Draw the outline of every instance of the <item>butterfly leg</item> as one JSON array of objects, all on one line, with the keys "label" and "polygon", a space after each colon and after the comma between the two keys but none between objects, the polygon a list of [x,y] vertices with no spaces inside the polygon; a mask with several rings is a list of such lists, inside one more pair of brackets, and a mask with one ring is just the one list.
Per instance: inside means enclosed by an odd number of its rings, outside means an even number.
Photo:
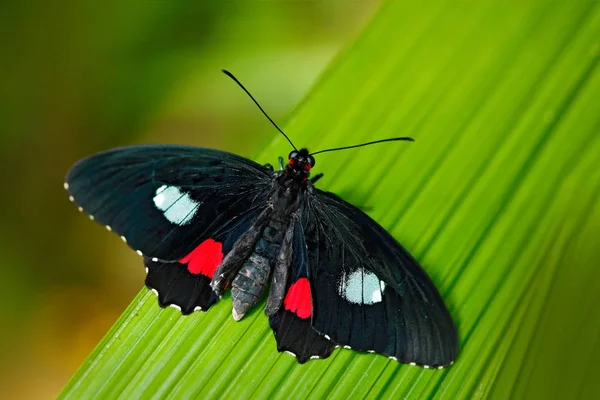
[{"label": "butterfly leg", "polygon": [[268,170],[274,171],[274,169],[272,165],[273,164],[267,163],[263,165],[264,167],[270,169]]},{"label": "butterfly leg", "polygon": [[324,174],[322,173],[320,173],[316,175],[312,178],[310,180],[313,184],[319,180],[319,179],[323,177]]},{"label": "butterfly leg", "polygon": [[279,156],[278,158],[279,166],[280,170],[284,170],[284,162],[283,157]]}]

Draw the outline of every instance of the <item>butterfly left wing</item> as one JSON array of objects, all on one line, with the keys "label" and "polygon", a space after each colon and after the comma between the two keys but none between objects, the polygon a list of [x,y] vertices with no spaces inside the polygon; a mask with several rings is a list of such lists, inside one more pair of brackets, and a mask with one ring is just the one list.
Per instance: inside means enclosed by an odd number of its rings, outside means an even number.
[{"label": "butterfly left wing", "polygon": [[160,307],[170,306],[178,309],[185,315],[197,311],[206,311],[220,298],[210,285],[215,272],[223,259],[231,250],[239,238],[252,227],[253,223],[258,220],[261,210],[257,209],[247,212],[238,218],[231,220],[226,227],[213,235],[199,245],[189,254],[176,262],[165,262],[144,257],[144,262],[147,272],[145,283],[157,296]]},{"label": "butterfly left wing", "polygon": [[328,339],[341,345],[362,351],[376,352],[405,363],[417,364],[429,368],[440,368],[451,364],[458,353],[458,341],[456,329],[440,295],[428,276],[406,250],[402,248],[392,236],[362,211],[332,194],[318,190],[307,193],[301,219],[307,247],[310,288],[312,292],[311,326]]},{"label": "butterfly left wing", "polygon": [[132,248],[145,256],[166,262],[175,262],[191,253],[198,245],[227,229],[231,222],[253,211],[266,208],[272,184],[271,171],[255,162],[233,154],[216,150],[184,146],[164,145],[147,145],[115,149],[92,156],[79,162],[68,172],[65,185],[70,195],[70,199],[78,205],[82,211],[120,236]]},{"label": "butterfly left wing", "polygon": [[79,162],[68,172],[65,187],[80,210],[118,235],[143,257],[147,270],[146,285],[157,293],[160,306],[172,305],[187,314],[199,309],[206,310],[219,299],[209,284],[217,267],[242,235],[251,228],[266,208],[272,184],[270,170],[250,160],[222,151],[184,146],[162,145],[148,145],[115,149],[89,157]]}]

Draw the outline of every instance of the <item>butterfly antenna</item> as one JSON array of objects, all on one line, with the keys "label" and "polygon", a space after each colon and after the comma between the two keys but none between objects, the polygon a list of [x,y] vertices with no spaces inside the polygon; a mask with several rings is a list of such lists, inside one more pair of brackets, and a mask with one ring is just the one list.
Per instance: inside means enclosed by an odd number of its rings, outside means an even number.
[{"label": "butterfly antenna", "polygon": [[356,145],[328,149],[322,150],[316,152],[310,153],[310,155],[314,155],[326,152],[327,152],[350,149],[380,143],[395,141],[409,141],[413,142],[414,140],[413,138],[407,137],[399,137],[395,138],[391,138],[380,140],[368,142]]},{"label": "butterfly antenna", "polygon": [[273,125],[288,141],[295,150],[297,150],[296,146],[293,143],[289,138],[278,126],[269,116],[264,110],[258,102],[250,93],[244,86],[233,74],[223,68],[222,71],[224,73],[237,83],[245,92],[252,100],[260,110]]}]

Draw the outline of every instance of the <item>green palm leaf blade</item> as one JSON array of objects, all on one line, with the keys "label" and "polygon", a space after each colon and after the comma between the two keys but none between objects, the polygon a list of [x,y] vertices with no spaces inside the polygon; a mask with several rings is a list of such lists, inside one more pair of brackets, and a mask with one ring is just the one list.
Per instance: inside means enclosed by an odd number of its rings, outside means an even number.
[{"label": "green palm leaf blade", "polygon": [[[597,67],[600,49],[600,2],[527,2],[522,4],[499,2],[426,2],[387,2],[359,37],[335,61],[283,126],[297,145],[316,150],[394,136],[413,136],[415,143],[392,143],[318,157],[316,170],[326,172],[319,185],[364,208],[414,254],[438,286],[458,326],[462,350],[454,366],[438,372],[399,364],[381,356],[337,349],[330,358],[298,365],[293,357],[276,352],[275,341],[260,306],[236,324],[231,317],[231,302],[227,296],[208,312],[183,317],[175,309],[159,309],[155,297],[144,288],[63,390],[62,398],[137,398],[142,397],[195,398],[432,398],[591,398],[598,390],[596,361],[600,355],[600,320],[598,314],[600,267],[600,71]],[[277,136],[256,159],[266,163],[290,151],[284,138]]]}]

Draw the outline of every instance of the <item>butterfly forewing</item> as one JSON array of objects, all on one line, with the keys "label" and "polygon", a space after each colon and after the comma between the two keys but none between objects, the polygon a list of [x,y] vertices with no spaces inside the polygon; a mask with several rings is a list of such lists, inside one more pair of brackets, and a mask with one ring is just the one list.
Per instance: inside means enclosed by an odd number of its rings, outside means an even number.
[{"label": "butterfly forewing", "polygon": [[309,274],[313,296],[312,326],[335,342],[362,351],[374,351],[407,363],[413,363],[430,367],[439,367],[449,365],[456,356],[458,349],[456,329],[439,293],[429,278],[416,261],[397,242],[393,237],[363,212],[332,194],[318,190],[308,195],[302,214],[302,222],[307,243],[309,263]]},{"label": "butterfly forewing", "polygon": [[135,250],[150,258],[165,261],[177,261],[191,252],[197,246],[228,226],[231,221],[244,215],[253,209],[265,207],[272,184],[268,169],[245,158],[217,150],[180,146],[157,145],[122,148],[94,155],[77,163],[68,173],[65,186],[76,204],[91,217],[119,235]]}]

